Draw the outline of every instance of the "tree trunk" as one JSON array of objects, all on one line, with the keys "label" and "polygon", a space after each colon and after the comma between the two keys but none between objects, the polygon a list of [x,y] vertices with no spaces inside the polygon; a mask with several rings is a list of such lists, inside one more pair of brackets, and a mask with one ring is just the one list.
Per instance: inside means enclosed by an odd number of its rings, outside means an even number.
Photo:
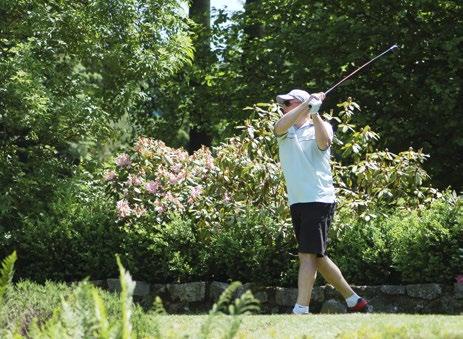
[{"label": "tree trunk", "polygon": [[[202,146],[210,146],[212,142],[212,138],[209,124],[210,120],[207,116],[206,106],[208,101],[207,97],[208,89],[202,83],[201,75],[198,80],[194,78],[191,80],[192,98],[192,104],[190,110],[191,126],[189,133],[189,142],[186,148],[190,154]],[[196,51],[194,66],[201,71],[200,74],[206,74],[208,68],[211,63],[210,36],[210,0],[192,0],[189,12],[189,17],[198,25],[195,29],[196,37],[194,44]]]}]

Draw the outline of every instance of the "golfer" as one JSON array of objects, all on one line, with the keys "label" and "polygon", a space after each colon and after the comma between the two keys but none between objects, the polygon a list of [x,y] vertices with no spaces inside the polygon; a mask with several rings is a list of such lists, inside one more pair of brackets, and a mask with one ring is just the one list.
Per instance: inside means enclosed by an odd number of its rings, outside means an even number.
[{"label": "golfer", "polygon": [[325,280],[333,286],[342,294],[346,301],[349,312],[365,312],[369,310],[368,302],[356,294],[345,280],[339,268],[329,258],[326,253],[329,227],[333,219],[335,208],[335,194],[329,161],[333,132],[331,125],[319,116],[318,111],[325,97],[324,93],[316,93],[311,95],[305,91],[296,89],[286,94],[276,96],[277,102],[282,107],[283,115],[274,126],[274,132],[278,140],[280,161],[285,178],[292,221],[298,245],[299,266],[298,281],[298,297],[292,312],[296,314],[308,314],[311,295],[317,271],[321,273]]}]

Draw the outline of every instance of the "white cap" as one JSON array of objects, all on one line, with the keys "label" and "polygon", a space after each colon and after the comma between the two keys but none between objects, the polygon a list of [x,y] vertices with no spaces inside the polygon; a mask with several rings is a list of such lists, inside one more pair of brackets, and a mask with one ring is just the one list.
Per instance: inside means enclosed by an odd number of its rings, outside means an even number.
[{"label": "white cap", "polygon": [[306,101],[310,98],[310,94],[307,92],[303,90],[297,89],[293,89],[295,90],[291,90],[288,94],[277,95],[276,99],[278,104],[282,104],[284,101],[289,100],[296,99],[302,102]]}]

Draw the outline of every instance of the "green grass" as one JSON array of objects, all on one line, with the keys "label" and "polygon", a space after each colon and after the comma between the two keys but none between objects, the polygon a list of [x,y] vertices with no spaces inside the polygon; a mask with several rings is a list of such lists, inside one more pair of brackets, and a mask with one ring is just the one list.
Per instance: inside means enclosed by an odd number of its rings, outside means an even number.
[{"label": "green grass", "polygon": [[[241,325],[236,338],[304,338],[367,338],[463,338],[463,316],[427,315],[387,314],[346,314],[344,315],[314,315],[304,316],[282,315],[265,315],[243,316]],[[161,333],[170,338],[187,334],[193,338],[199,336],[201,326],[206,320],[207,316],[161,316],[158,320]],[[220,338],[220,328],[224,329],[231,320],[223,316],[216,319],[216,335]]]},{"label": "green grass", "polygon": [[[218,315],[214,316],[202,315],[156,315],[153,309],[147,312],[136,306],[132,313],[133,332],[140,338],[231,338],[237,328],[236,338],[367,338],[463,338],[463,315],[456,316],[444,315],[377,314],[357,314],[327,315],[313,314],[305,316],[285,315],[260,315],[232,316]],[[33,319],[39,324],[44,324],[61,304],[62,298],[67,299],[74,287],[63,284],[48,282],[44,286],[26,280],[15,284],[5,294],[3,303],[0,303],[0,337],[16,331],[27,336]],[[107,309],[108,319],[116,322],[121,319],[119,295],[99,290]]]}]

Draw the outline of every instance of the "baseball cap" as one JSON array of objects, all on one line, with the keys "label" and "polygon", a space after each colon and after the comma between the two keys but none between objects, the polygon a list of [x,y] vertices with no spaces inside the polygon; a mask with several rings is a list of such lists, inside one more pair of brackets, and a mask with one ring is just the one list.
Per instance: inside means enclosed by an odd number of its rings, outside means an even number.
[{"label": "baseball cap", "polygon": [[307,92],[303,90],[298,89],[294,89],[289,92],[290,93],[278,95],[276,96],[277,103],[282,104],[284,101],[289,100],[296,99],[302,102],[309,99],[311,95]]}]

